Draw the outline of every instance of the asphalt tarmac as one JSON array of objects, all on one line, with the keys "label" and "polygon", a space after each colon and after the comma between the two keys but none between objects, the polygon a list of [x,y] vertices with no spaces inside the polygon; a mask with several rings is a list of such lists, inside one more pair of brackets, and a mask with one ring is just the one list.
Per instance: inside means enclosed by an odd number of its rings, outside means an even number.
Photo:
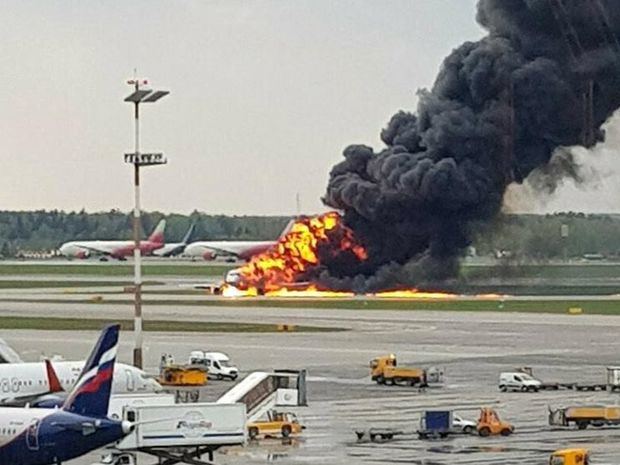
[{"label": "asphalt tarmac", "polygon": [[[594,464],[620,464],[620,428],[554,429],[547,425],[547,408],[580,404],[618,404],[620,393],[567,391],[530,393],[500,393],[497,387],[499,373],[524,366],[533,366],[535,375],[547,381],[605,382],[605,366],[620,365],[620,318],[612,316],[404,311],[369,311],[263,308],[174,307],[158,305],[145,307],[145,318],[217,321],[270,322],[344,327],[349,331],[333,333],[219,334],[146,333],[145,338],[145,359],[148,370],[155,372],[161,353],[171,353],[179,360],[185,360],[192,349],[215,350],[228,353],[243,373],[270,368],[309,369],[309,406],[296,411],[306,427],[303,437],[290,443],[269,439],[240,448],[226,449],[215,455],[217,464],[262,464],[274,461],[287,464],[321,463],[339,465],[394,463],[434,465],[473,464],[546,464],[552,450],[571,446],[590,447]],[[480,406],[491,406],[516,427],[514,436],[485,438],[463,435],[440,441],[423,441],[410,434],[386,443],[357,442],[353,429],[375,427],[393,427],[409,432],[415,431],[421,411],[442,408],[457,410],[463,417],[475,419]],[[42,354],[61,354],[68,359],[84,358],[98,335],[92,332],[10,330],[0,333],[25,359],[36,360]],[[445,386],[420,392],[410,387],[378,386],[370,381],[367,364],[372,357],[395,352],[401,365],[444,367]],[[51,305],[24,303],[2,303],[0,314],[75,316],[114,318],[130,317],[132,309],[125,306]],[[203,400],[214,400],[233,383],[216,380],[203,391]],[[120,361],[131,359],[132,334],[121,334]],[[91,454],[68,465],[88,465],[97,460],[99,454]],[[141,458],[140,464],[152,464],[155,460]]]}]

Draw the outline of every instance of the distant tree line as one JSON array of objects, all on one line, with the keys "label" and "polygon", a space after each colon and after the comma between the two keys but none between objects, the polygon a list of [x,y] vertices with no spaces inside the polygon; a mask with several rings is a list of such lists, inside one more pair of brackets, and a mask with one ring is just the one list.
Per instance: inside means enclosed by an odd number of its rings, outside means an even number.
[{"label": "distant tree line", "polygon": [[[607,257],[620,257],[620,215],[569,213],[549,215],[502,215],[493,224],[475,225],[473,247],[479,256],[497,255],[499,251],[516,260],[546,261],[554,259],[582,257],[586,254],[601,254]],[[24,250],[32,251],[55,250],[61,243],[72,240],[104,239],[130,239],[132,235],[132,214],[116,210],[95,213],[79,212],[51,211],[0,211],[0,256],[11,257]],[[165,236],[168,242],[180,241],[191,224],[197,225],[191,240],[266,240],[276,238],[291,218],[286,216],[236,216],[212,215],[195,211],[189,215],[173,214],[166,215],[160,212],[145,212],[142,216],[142,226],[144,237],[149,234],[160,219],[165,218],[167,223]],[[562,238],[562,224],[565,234]]]}]

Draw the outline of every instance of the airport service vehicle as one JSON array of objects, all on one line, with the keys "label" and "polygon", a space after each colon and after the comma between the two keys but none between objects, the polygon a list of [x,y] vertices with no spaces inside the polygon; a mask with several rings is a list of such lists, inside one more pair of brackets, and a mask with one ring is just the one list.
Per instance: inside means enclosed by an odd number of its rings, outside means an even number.
[{"label": "airport service vehicle", "polygon": [[132,422],[107,419],[108,407],[120,325],[110,325],[103,330],[98,341],[85,364],[80,379],[60,409],[29,408],[0,408],[0,464],[39,465],[57,465],[119,440],[131,431],[136,426]]},{"label": "airport service vehicle", "polygon": [[370,360],[370,369],[371,379],[379,384],[386,384],[390,385],[405,384],[412,386],[427,387],[431,382],[438,383],[443,382],[443,372],[435,367],[427,369],[408,367],[397,367],[397,358],[393,353]]},{"label": "airport service vehicle", "polygon": [[541,388],[542,382],[528,374],[523,372],[504,372],[500,374],[499,383],[499,391],[506,392],[510,390],[517,391],[538,392]]},{"label": "airport service vehicle", "polygon": [[463,419],[463,418],[456,414],[453,414],[452,427],[453,430],[467,434],[473,433],[477,427],[477,422],[475,421]]},{"label": "airport service vehicle", "polygon": [[108,417],[115,419],[119,419],[123,418],[123,408],[130,407],[147,405],[156,406],[171,406],[176,404],[176,395],[169,393],[160,393],[156,394],[124,394],[112,395],[109,402]]},{"label": "airport service vehicle", "polygon": [[191,224],[188,230],[185,235],[180,242],[176,243],[167,243],[162,247],[158,249],[153,251],[153,256],[164,257],[173,257],[178,256],[183,254],[187,246],[195,228],[195,224]]},{"label": "airport service vehicle", "polygon": [[159,383],[163,386],[203,386],[207,384],[207,370],[201,366],[176,364],[174,358],[171,354],[162,354],[160,365],[160,370]]},{"label": "airport service vehicle", "polygon": [[448,410],[441,411],[425,411],[420,419],[420,424],[418,432],[418,436],[422,439],[431,438],[444,438],[453,432],[453,412]]},{"label": "airport service vehicle", "polygon": [[363,440],[367,435],[372,442],[380,440],[383,441],[390,440],[397,436],[411,435],[417,433],[420,438],[439,437],[444,437],[450,434],[468,434],[476,432],[477,422],[464,419],[451,411],[431,411],[424,412],[420,420],[420,425],[417,431],[409,431],[387,427],[373,427],[369,429],[355,429],[354,431],[359,441]]},{"label": "airport service vehicle", "polygon": [[296,415],[291,412],[280,412],[272,410],[267,413],[266,419],[247,423],[248,435],[250,439],[254,439],[261,435],[268,437],[280,437],[287,438],[293,435],[299,435],[306,426],[301,425]]},{"label": "airport service vehicle", "polygon": [[477,424],[477,432],[482,437],[486,437],[492,435],[510,436],[514,431],[514,427],[509,423],[501,420],[496,411],[490,408],[482,408],[480,414]]},{"label": "airport service vehicle", "polygon": [[276,245],[279,239],[285,236],[291,229],[295,220],[291,220],[284,229],[277,240],[265,241],[199,241],[193,242],[186,247],[185,251],[185,255],[193,258],[202,258],[206,260],[213,260],[219,256],[233,257],[248,261],[254,256],[264,252]]},{"label": "airport service vehicle", "polygon": [[[127,436],[115,443],[96,465],[135,465],[137,452],[157,457],[160,463],[212,464],[213,452],[223,446],[243,445],[246,441],[246,412],[245,405],[241,403],[231,404],[202,403],[186,404],[156,404],[148,402],[144,404],[126,404],[122,410],[122,420],[136,426]],[[208,455],[209,462],[202,461],[202,455]]]},{"label": "airport service vehicle", "polygon": [[620,367],[611,366],[606,368],[606,377],[604,382],[597,383],[567,382],[548,382],[535,378],[531,367],[523,367],[513,372],[505,372],[500,374],[499,389],[503,392],[514,390],[532,392],[537,392],[541,390],[559,390],[563,389],[567,390],[588,391],[612,391],[620,390]]},{"label": "airport service vehicle", "polygon": [[571,449],[558,450],[551,454],[549,461],[549,465],[589,465],[589,452],[587,449],[579,448]]},{"label": "airport service vehicle", "polygon": [[[87,241],[73,241],[62,244],[59,249],[60,253],[69,259],[74,258],[84,259],[94,255],[113,258],[123,260],[134,253],[134,240],[89,240]],[[164,233],[166,221],[162,219],[158,224],[146,241],[140,241],[140,250],[142,255],[150,255],[156,250],[164,247]]]},{"label": "airport service vehicle", "polygon": [[222,379],[229,379],[233,381],[239,376],[239,369],[230,363],[230,359],[226,354],[218,352],[209,352],[196,350],[190,353],[189,360],[189,364],[204,367],[208,372],[209,378]]},{"label": "airport service vehicle", "polygon": [[548,419],[551,426],[569,426],[575,423],[579,429],[585,429],[590,425],[596,426],[615,425],[620,425],[620,407],[616,406],[607,406],[594,405],[590,406],[577,406],[557,409],[553,411],[550,407]]}]

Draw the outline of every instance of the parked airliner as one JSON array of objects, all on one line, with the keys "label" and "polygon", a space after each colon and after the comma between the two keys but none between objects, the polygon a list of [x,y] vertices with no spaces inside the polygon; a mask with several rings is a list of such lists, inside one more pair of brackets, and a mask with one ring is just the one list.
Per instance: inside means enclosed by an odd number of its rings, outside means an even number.
[{"label": "parked airliner", "polygon": [[[134,241],[130,240],[118,240],[114,241],[108,240],[89,240],[87,241],[73,241],[62,244],[59,249],[60,253],[67,258],[87,258],[93,255],[106,256],[118,259],[124,259],[129,256],[133,255],[134,247]],[[156,250],[161,249],[165,245],[164,234],[166,220],[162,219],[147,240],[140,241],[140,250],[142,255],[150,255]]]},{"label": "parked airliner", "polygon": [[[206,260],[213,260],[218,257],[223,256],[233,257],[248,261],[254,256],[264,252],[277,244],[278,240],[270,241],[197,241],[188,245],[185,250],[185,255],[194,258],[202,258]],[[279,239],[286,235],[294,223],[292,219],[287,225],[278,238]]]},{"label": "parked airliner", "polygon": [[113,325],[104,329],[84,367],[78,382],[60,409],[0,407],[0,465],[58,465],[118,440],[130,433],[134,425],[127,421],[118,421],[107,418],[111,390],[119,335],[119,325]]},{"label": "parked airliner", "polygon": [[[23,405],[27,403],[38,405],[41,400],[49,401],[51,396],[56,402],[63,398],[62,391],[69,392],[75,384],[84,366],[84,361],[57,361],[49,362],[58,379],[61,389],[51,389],[50,382],[50,371],[44,362],[23,363],[15,353],[13,360],[17,359],[18,363],[8,363],[0,364],[0,405]],[[114,367],[114,377],[112,388],[113,394],[130,393],[150,393],[163,391],[161,385],[142,370],[126,364],[116,363]]]}]

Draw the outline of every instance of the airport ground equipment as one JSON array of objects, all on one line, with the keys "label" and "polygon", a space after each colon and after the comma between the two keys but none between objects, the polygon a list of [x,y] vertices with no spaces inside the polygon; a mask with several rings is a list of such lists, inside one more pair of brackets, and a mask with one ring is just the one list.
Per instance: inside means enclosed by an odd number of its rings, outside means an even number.
[{"label": "airport ground equipment", "polygon": [[160,375],[158,381],[163,386],[203,386],[207,384],[207,370],[202,366],[197,366],[186,364],[176,364],[172,355],[168,354],[163,354],[161,358],[160,367]]},{"label": "airport ground equipment", "polygon": [[251,373],[224,394],[217,400],[217,404],[241,403],[245,404],[247,413],[247,421],[251,423],[259,419],[275,408],[282,407],[307,406],[306,370],[275,370],[271,372],[255,372]]},{"label": "airport ground equipment", "polygon": [[[416,431],[409,431],[401,429],[386,427],[373,427],[369,429],[362,429],[360,428],[353,430],[357,437],[358,441],[362,441],[367,437],[373,442],[381,441],[382,442],[391,440],[399,436],[412,436],[416,434]],[[451,426],[447,429],[449,434],[470,434],[476,431],[477,422],[464,419],[455,413],[448,411],[451,418]],[[446,431],[446,423],[441,423],[439,428],[434,419],[429,420],[425,416],[430,412],[425,412],[420,421],[420,426],[417,431],[418,437],[425,438],[421,436],[431,437],[442,437],[441,433]],[[435,415],[440,416],[443,412],[432,412],[431,416]],[[420,435],[420,431],[425,432],[425,434]],[[433,436],[432,432],[437,433]],[[440,419],[437,421],[446,421]]]},{"label": "airport ground equipment", "polygon": [[371,379],[379,384],[384,384],[393,385],[402,384],[421,387],[426,387],[431,383],[441,383],[443,380],[443,371],[434,367],[428,369],[409,367],[401,367],[397,366],[397,359],[394,353],[372,359],[370,365],[370,369]]},{"label": "airport ground equipment", "polygon": [[259,420],[248,423],[248,435],[250,439],[254,439],[261,435],[267,437],[280,437],[287,438],[291,436],[300,434],[305,427],[299,421],[296,415],[291,412],[280,412],[272,410],[267,413],[265,420]]},{"label": "airport ground equipment", "polygon": [[230,359],[226,354],[218,352],[211,352],[196,350],[190,353],[188,362],[190,366],[197,366],[202,367],[208,371],[208,377],[218,379],[229,379],[232,381],[236,380],[239,375],[239,371],[238,368],[231,364]]},{"label": "airport ground equipment", "polygon": [[[100,464],[126,465],[134,465],[137,452],[157,457],[158,463],[175,464],[207,465],[212,463],[214,451],[223,446],[242,445],[246,443],[246,410],[244,404],[195,403],[194,404],[158,405],[140,405],[126,406],[123,410],[123,419],[136,424],[134,430],[127,436],[115,444],[112,450],[103,457]],[[204,454],[208,457],[207,461],[203,460]]]},{"label": "airport ground equipment", "polygon": [[533,376],[533,371],[531,367],[522,367],[513,372],[501,372],[498,386],[503,393],[510,390],[516,391],[537,392],[543,390],[562,390],[593,391],[615,391],[620,390],[620,367],[614,366],[606,367],[606,377],[604,382],[598,383],[564,382],[549,382],[543,381]]},{"label": "airport ground equipment", "polygon": [[514,391],[538,392],[540,390],[543,383],[527,373],[521,372],[501,372],[499,380],[499,388],[501,392]]},{"label": "airport ground equipment", "polygon": [[370,441],[374,442],[381,441],[388,441],[394,439],[396,436],[411,435],[415,433],[412,431],[405,431],[400,429],[390,428],[371,428],[367,430],[362,429],[358,429],[354,430],[357,437],[358,441],[362,441],[367,435],[369,437]]},{"label": "airport ground equipment", "polygon": [[418,432],[418,436],[422,439],[433,438],[445,438],[450,434],[454,432],[452,428],[453,426],[453,412],[449,410],[435,410],[433,411],[425,411],[420,418],[420,424]]},{"label": "airport ground equipment", "polygon": [[166,406],[175,405],[176,401],[176,395],[169,393],[159,393],[155,394],[114,394],[110,397],[110,401],[108,409],[108,417],[114,419],[121,419],[123,415],[123,409],[130,406],[151,405],[155,405]]},{"label": "airport ground equipment", "polygon": [[476,431],[477,422],[475,421],[464,419],[460,416],[456,414],[453,414],[452,429],[456,432],[461,432],[465,434],[470,434]]},{"label": "airport ground equipment", "polygon": [[589,452],[587,449],[579,448],[575,448],[571,449],[565,449],[556,451],[551,454],[549,461],[549,465],[589,465]]},{"label": "airport ground equipment", "polygon": [[591,425],[595,426],[620,425],[620,406],[606,406],[594,405],[592,406],[576,406],[557,409],[553,410],[549,407],[549,412],[548,421],[551,426],[562,426],[567,427],[574,424],[580,429],[584,429]]},{"label": "airport ground equipment", "polygon": [[497,435],[508,436],[514,432],[514,427],[509,423],[501,420],[499,416],[495,410],[490,408],[481,408],[480,414],[477,425],[477,432],[482,437],[487,437],[493,435]]}]

